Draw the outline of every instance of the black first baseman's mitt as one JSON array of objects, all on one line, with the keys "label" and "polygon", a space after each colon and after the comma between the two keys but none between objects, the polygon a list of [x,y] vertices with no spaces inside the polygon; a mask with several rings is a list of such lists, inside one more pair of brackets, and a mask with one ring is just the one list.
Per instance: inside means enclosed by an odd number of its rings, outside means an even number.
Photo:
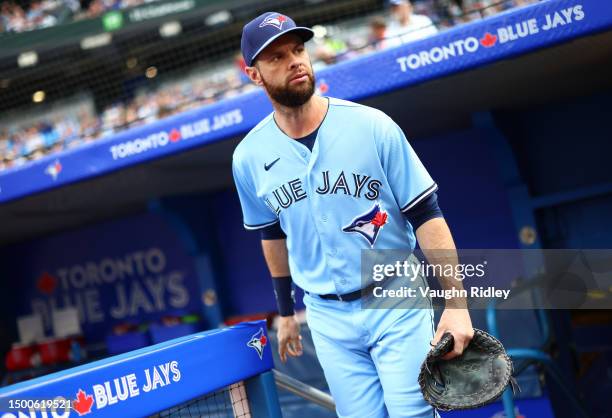
[{"label": "black first baseman's mitt", "polygon": [[512,376],[513,366],[501,343],[495,338],[482,330],[474,329],[475,333],[472,339],[461,355],[450,360],[442,360],[442,356],[451,351],[454,343],[452,334],[446,332],[436,346],[432,348],[422,365],[418,380],[425,400],[434,407],[443,411],[476,408],[487,404],[500,397],[507,385],[511,382],[513,393],[518,386]]}]

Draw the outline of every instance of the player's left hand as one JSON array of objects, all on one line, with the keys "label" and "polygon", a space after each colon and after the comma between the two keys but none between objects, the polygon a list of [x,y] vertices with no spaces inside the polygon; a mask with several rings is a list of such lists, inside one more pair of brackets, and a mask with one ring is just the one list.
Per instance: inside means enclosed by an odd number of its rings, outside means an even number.
[{"label": "player's left hand", "polygon": [[302,338],[300,334],[300,326],[294,315],[293,316],[279,317],[277,335],[279,347],[279,357],[284,364],[287,360],[287,355],[294,357],[301,356],[303,352],[302,341],[301,343]]},{"label": "player's left hand", "polygon": [[448,331],[454,336],[454,349],[441,358],[447,360],[451,359],[460,355],[473,337],[474,333],[468,309],[452,308],[446,308],[442,314],[434,337],[430,344],[434,347],[441,338],[444,333]]}]

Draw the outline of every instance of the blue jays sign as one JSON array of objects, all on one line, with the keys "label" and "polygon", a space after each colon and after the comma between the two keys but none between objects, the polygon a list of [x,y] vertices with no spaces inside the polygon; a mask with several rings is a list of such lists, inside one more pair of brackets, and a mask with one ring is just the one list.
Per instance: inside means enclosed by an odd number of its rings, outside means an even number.
[{"label": "blue jays sign", "polygon": [[201,308],[200,293],[192,258],[182,250],[182,245],[175,234],[161,218],[148,214],[102,224],[12,247],[5,252],[6,260],[2,260],[10,275],[25,279],[14,283],[14,294],[20,299],[17,315],[36,313],[41,316],[46,330],[50,330],[53,310],[71,306],[77,308],[83,331],[90,340],[101,339],[114,324],[129,321],[155,320],[161,316],[176,313],[199,312]]}]

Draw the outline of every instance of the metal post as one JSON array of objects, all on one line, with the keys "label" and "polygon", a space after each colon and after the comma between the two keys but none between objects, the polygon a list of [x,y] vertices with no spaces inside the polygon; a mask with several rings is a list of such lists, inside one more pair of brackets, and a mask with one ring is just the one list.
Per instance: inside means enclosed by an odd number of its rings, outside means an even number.
[{"label": "metal post", "polygon": [[322,391],[293,378],[276,370],[272,370],[278,387],[286,390],[298,396],[321,406],[331,411],[336,411],[335,403],[330,395]]}]

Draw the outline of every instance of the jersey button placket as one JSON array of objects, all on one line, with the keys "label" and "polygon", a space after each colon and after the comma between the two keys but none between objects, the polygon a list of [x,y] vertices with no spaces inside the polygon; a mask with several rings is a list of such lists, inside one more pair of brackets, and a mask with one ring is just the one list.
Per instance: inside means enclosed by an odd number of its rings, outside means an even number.
[{"label": "jersey button placket", "polygon": [[[305,178],[307,184],[309,196],[307,200],[311,210],[311,215],[314,221],[313,224],[319,236],[320,244],[324,253],[328,256],[332,257],[337,254],[337,249],[334,247],[329,247],[328,240],[325,239],[325,224],[327,223],[328,219],[327,215],[323,214],[317,220],[314,215],[319,209],[318,195],[316,191],[316,183],[313,179],[313,172],[316,164],[316,160],[310,160],[308,164],[307,172]],[[339,288],[338,283],[336,278],[332,278],[333,283],[337,294],[343,293]],[[309,153],[302,149],[299,154],[306,159]],[[317,158],[319,152],[314,152],[310,155],[310,159]],[[318,146],[315,143],[315,148]]]}]

